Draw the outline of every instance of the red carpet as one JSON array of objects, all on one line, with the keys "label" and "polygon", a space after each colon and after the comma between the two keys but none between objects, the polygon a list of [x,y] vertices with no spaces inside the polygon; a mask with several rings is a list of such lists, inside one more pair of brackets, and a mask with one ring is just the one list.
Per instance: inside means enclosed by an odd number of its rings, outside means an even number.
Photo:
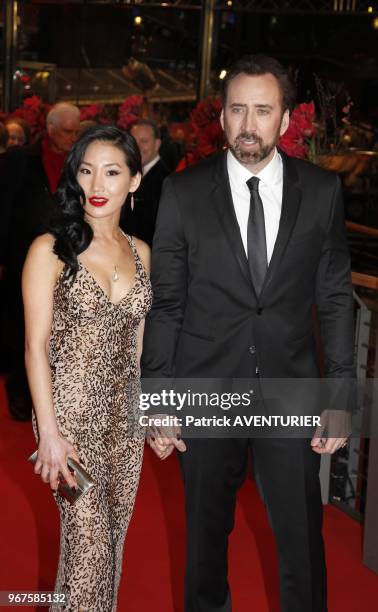
[{"label": "red carpet", "polygon": [[[126,541],[124,571],[119,597],[119,611],[124,612],[182,612],[185,531],[184,526],[183,491],[176,460],[173,456],[165,462],[159,462],[147,448],[135,510]],[[53,590],[58,551],[58,513],[48,488],[32,473],[32,468],[25,460],[35,447],[30,424],[14,423],[7,414],[3,385],[0,383],[0,485],[1,497],[0,514],[1,536],[0,559],[0,590]],[[262,506],[252,483],[248,481],[240,492],[235,526],[230,545],[230,577],[233,594],[234,612],[278,612],[277,573],[274,544]],[[378,577],[361,564],[361,527],[332,506],[327,506],[325,513],[325,534],[329,581],[329,612],[368,612],[377,610],[378,592]],[[19,610],[33,610],[20,606]]]}]

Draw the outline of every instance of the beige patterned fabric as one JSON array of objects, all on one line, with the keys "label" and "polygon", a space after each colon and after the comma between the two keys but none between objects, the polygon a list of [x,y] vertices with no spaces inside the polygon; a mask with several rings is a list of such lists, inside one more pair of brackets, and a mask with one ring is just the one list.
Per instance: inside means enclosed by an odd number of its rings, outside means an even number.
[{"label": "beige patterned fabric", "polygon": [[61,519],[60,557],[55,591],[67,593],[68,604],[63,607],[51,606],[51,610],[106,612],[115,611],[121,570],[124,539],[132,512],[141,468],[144,440],[136,419],[136,403],[139,386],[139,367],[137,361],[137,327],[151,306],[152,294],[150,283],[138,255],[132,238],[128,237],[135,259],[136,273],[133,286],[118,304],[112,303],[87,269],[81,264],[74,281],[67,279],[63,269],[54,290],[54,309],[50,348],[50,362],[53,384],[54,405],[60,431],[77,449],[82,465],[95,480],[96,486],[73,506],[56,494]]}]

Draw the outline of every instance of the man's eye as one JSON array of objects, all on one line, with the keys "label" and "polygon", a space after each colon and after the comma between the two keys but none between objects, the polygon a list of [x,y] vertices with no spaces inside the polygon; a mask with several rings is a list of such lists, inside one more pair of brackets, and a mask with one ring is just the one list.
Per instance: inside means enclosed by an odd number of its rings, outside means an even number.
[{"label": "man's eye", "polygon": [[232,110],[233,113],[241,113],[243,110],[243,108],[241,107],[233,107]]},{"label": "man's eye", "polygon": [[269,110],[267,109],[258,109],[258,114],[263,115],[267,115],[269,114]]},{"label": "man's eye", "polygon": [[109,176],[116,176],[120,174],[120,172],[116,170],[109,170],[108,173]]}]

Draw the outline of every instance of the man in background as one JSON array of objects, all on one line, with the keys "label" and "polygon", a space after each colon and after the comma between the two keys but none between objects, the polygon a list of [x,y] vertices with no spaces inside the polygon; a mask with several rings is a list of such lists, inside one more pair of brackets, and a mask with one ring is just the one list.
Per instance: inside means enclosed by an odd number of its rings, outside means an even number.
[{"label": "man in background", "polygon": [[80,123],[80,111],[76,106],[66,103],[57,103],[49,112],[46,119],[46,132],[38,142],[29,146],[17,147],[9,151],[9,184],[5,199],[0,213],[6,239],[1,262],[4,266],[4,300],[2,317],[3,337],[9,359],[9,373],[7,384],[9,408],[13,417],[18,420],[27,420],[31,414],[31,402],[24,365],[24,329],[21,287],[21,274],[25,258],[30,245],[38,235],[46,232],[54,207],[53,195],[56,191],[62,168],[67,155],[77,136]]},{"label": "man in background", "polygon": [[134,207],[130,198],[126,203],[121,216],[121,226],[126,232],[143,240],[151,246],[153,237],[163,181],[170,172],[159,155],[161,143],[159,130],[155,123],[148,119],[139,119],[132,126],[130,132],[137,142],[141,154],[143,170],[143,178],[140,186],[134,196]]}]

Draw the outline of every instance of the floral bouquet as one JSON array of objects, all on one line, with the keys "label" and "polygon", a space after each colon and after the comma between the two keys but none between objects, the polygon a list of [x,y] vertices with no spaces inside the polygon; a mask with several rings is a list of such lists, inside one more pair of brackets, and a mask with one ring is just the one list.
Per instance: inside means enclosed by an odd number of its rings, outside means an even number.
[{"label": "floral bouquet", "polygon": [[126,98],[121,106],[119,107],[117,125],[121,128],[128,130],[135,121],[143,116],[143,112],[145,104],[145,101],[143,97],[138,95],[134,95]]},{"label": "floral bouquet", "polygon": [[199,160],[207,157],[222,149],[225,144],[224,134],[219,119],[222,107],[220,101],[214,98],[208,97],[198,103],[191,113],[190,117],[188,135],[186,139],[186,144],[188,151],[185,157],[179,163],[177,170],[180,170],[199,161]]},{"label": "floral bouquet", "polygon": [[22,106],[18,108],[8,116],[20,117],[30,126],[31,134],[31,140],[35,141],[38,136],[44,131],[46,123],[46,117],[51,107],[51,106],[43,102],[39,96],[35,95],[25,99]]},{"label": "floral bouquet", "polygon": [[104,104],[92,104],[82,107],[80,110],[80,121],[96,121],[101,122],[102,115],[104,111]]},{"label": "floral bouquet", "polygon": [[290,121],[288,129],[280,139],[278,144],[281,149],[290,156],[299,158],[315,160],[316,153],[315,150],[315,136],[317,126],[315,122],[315,106],[313,100],[309,103],[303,103],[295,107],[290,117]]}]

